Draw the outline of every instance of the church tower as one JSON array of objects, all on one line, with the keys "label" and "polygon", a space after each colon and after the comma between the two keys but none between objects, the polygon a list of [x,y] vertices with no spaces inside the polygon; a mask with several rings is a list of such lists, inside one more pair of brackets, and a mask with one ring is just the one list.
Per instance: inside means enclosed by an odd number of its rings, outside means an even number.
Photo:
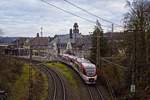
[{"label": "church tower", "polygon": [[74,23],[73,29],[73,33],[79,33],[79,28],[77,23]]}]

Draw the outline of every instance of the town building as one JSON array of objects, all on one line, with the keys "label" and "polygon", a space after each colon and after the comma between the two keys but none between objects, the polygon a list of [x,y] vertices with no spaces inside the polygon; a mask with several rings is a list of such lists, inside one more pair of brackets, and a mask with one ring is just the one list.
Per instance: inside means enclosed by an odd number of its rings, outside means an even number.
[{"label": "town building", "polygon": [[[0,47],[1,47],[0,51],[6,51],[7,54],[11,54],[15,55],[26,56],[30,54],[30,49],[32,49],[32,52],[33,56],[39,56],[51,59],[51,57],[57,56],[59,54],[68,53],[81,57],[89,58],[91,53],[92,45],[92,35],[82,35],[79,30],[79,26],[78,23],[74,23],[73,28],[70,29],[68,33],[69,34],[57,35],[53,36],[55,37],[45,37],[39,36],[39,33],[37,33],[36,37],[32,38],[22,37],[1,37],[0,40]],[[124,34],[120,32],[106,32],[108,33],[104,33],[104,39],[105,37],[109,44],[111,49],[113,49],[109,51],[113,53],[120,51],[118,52],[123,52],[122,45],[122,43],[124,40],[123,36]],[[110,54],[111,56],[111,53]]]},{"label": "town building", "polygon": [[0,45],[1,53],[4,54],[19,55],[23,56],[21,55],[27,55],[28,54],[28,50],[25,48],[24,47],[25,44],[24,43],[31,38],[23,37],[2,37],[0,40]]},{"label": "town building", "polygon": [[81,57],[90,56],[87,54],[90,54],[91,41],[91,37],[87,35],[82,35],[79,31],[79,27],[77,23],[74,23],[73,27],[74,28],[69,30],[69,34],[59,35],[55,35],[52,41],[50,41],[49,45],[49,49],[50,47],[53,53],[54,54],[56,55],[60,53],[61,54],[66,53],[70,53]]},{"label": "town building", "polygon": [[111,55],[119,53],[121,54],[125,54],[125,50],[123,46],[124,46],[123,43],[124,45],[125,35],[123,32],[108,32],[104,34],[104,37],[108,40],[108,44],[110,45],[111,50],[110,51],[112,54]]},{"label": "town building", "polygon": [[48,52],[48,51],[49,37],[41,37],[40,38],[39,33],[36,34],[38,35],[34,38],[30,40],[30,49],[32,49],[32,55],[35,56],[40,56],[44,57],[47,56]]}]

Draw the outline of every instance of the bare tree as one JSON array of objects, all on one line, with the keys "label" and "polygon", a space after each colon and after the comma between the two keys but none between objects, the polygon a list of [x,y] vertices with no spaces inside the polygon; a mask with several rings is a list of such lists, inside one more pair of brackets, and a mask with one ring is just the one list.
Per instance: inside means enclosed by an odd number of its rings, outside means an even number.
[{"label": "bare tree", "polygon": [[130,9],[128,13],[126,14],[124,22],[125,22],[125,28],[128,33],[130,32],[130,37],[132,38],[127,39],[128,44],[127,46],[127,50],[129,50],[128,52],[132,53],[129,55],[132,55],[133,51],[133,37],[135,32],[136,36],[136,39],[137,45],[135,46],[137,51],[136,53],[138,58],[136,59],[141,63],[148,62],[148,47],[150,35],[150,1],[148,0],[134,0],[132,3],[128,1],[127,4],[128,5]]},{"label": "bare tree", "polygon": [[126,52],[128,57],[132,59],[129,59],[130,62],[131,60],[131,67],[129,68],[131,72],[128,73],[132,74],[132,76],[131,78],[129,74],[130,79],[132,80],[132,83],[136,84],[136,86],[139,90],[141,89],[142,91],[148,87],[150,87],[149,83],[150,71],[149,67],[146,66],[148,66],[147,63],[149,63],[150,50],[149,46],[150,48],[150,1],[148,0],[133,0],[133,2],[132,3],[128,1],[127,4],[129,8],[129,12],[125,15],[125,21],[124,19],[126,37],[125,40]]}]

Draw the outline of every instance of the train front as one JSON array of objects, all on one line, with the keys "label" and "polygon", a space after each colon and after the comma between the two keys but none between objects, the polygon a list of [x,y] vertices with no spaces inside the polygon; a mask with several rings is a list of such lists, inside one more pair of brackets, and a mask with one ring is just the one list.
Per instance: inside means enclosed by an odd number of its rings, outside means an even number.
[{"label": "train front", "polygon": [[96,68],[96,66],[94,64],[90,63],[82,63],[82,64],[84,67],[84,73],[83,77],[85,82],[88,84],[95,84],[97,79]]}]

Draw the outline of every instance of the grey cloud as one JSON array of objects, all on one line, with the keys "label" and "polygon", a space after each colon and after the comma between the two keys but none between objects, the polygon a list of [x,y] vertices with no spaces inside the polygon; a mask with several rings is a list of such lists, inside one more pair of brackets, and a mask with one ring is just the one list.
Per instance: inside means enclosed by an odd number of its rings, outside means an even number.
[{"label": "grey cloud", "polygon": [[[43,26],[45,31],[45,32],[45,36],[50,34],[46,34],[47,33],[54,33],[52,35],[62,33],[68,33],[68,29],[72,26],[74,22],[78,22],[80,25],[80,29],[82,33],[87,34],[88,32],[93,30],[94,24],[92,24],[81,19],[65,13],[44,3],[39,0],[2,0],[0,6],[0,20],[1,18],[0,27],[1,27],[6,31],[6,35],[14,35],[18,36],[20,35],[27,36],[32,33],[33,34],[29,36],[35,36],[35,33],[39,31],[41,26]],[[68,0],[84,8],[85,9],[98,15],[109,20],[119,23],[119,19],[121,19],[121,16],[126,10],[121,6],[124,5],[124,1],[122,0],[72,0]],[[80,10],[69,5],[62,0],[46,0],[58,6],[68,10],[76,14],[94,21],[96,21],[97,18],[96,18],[85,13]],[[109,24],[100,20],[101,23],[105,25],[109,25]],[[2,5],[7,5],[5,6]],[[23,33],[21,34],[18,33]]]}]

